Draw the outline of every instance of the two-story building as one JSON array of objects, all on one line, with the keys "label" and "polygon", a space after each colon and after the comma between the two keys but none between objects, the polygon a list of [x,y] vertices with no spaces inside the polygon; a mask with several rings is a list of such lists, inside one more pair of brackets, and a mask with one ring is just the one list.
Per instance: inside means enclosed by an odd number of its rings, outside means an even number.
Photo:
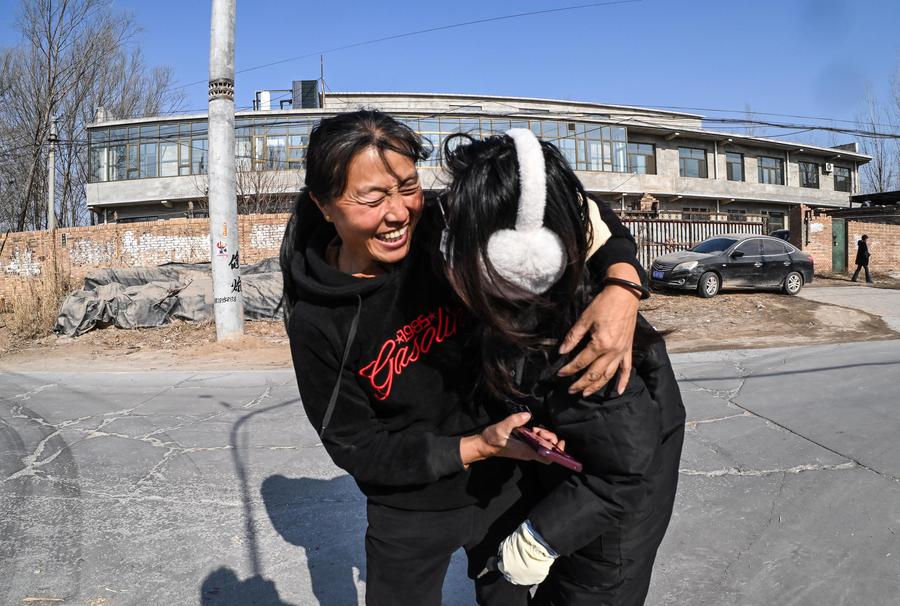
[{"label": "two-story building", "polygon": [[[236,112],[235,133],[239,198],[264,195],[283,209],[302,186],[304,156],[310,130],[322,117],[362,107],[381,109],[399,118],[431,142],[435,152],[420,167],[426,189],[441,189],[444,175],[440,167],[441,143],[452,133],[463,132],[482,137],[516,127],[531,128],[539,137],[557,144],[588,190],[622,212],[670,218],[739,221],[766,219],[769,230],[785,227],[789,209],[799,204],[830,208],[847,207],[852,194],[858,193],[859,167],[871,158],[857,152],[855,144],[830,148],[704,129],[702,115],[637,107],[557,100],[426,93],[338,93],[303,95],[303,103],[265,93],[256,97],[255,110]],[[95,222],[155,220],[173,217],[202,216],[205,206],[208,153],[207,115],[203,114],[97,121],[89,127],[89,180],[86,200]],[[300,82],[295,82],[294,97],[300,98]]]}]

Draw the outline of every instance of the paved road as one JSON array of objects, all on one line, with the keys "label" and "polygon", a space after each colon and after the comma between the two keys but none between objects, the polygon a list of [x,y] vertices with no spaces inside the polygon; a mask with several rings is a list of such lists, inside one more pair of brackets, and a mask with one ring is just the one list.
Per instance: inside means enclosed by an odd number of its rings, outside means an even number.
[{"label": "paved road", "polygon": [[900,332],[900,290],[876,288],[864,286],[823,287],[809,286],[800,291],[799,296],[817,302],[857,309],[880,316],[892,330]]},{"label": "paved road", "polygon": [[[21,604],[28,598],[62,599],[59,603],[97,606],[160,604],[252,604],[355,604],[364,582],[363,558],[364,504],[351,480],[331,465],[304,418],[290,371],[263,372],[2,373],[0,387],[0,604]],[[679,496],[671,529],[662,547],[648,605],[894,604],[900,591],[900,397],[895,379],[900,371],[900,340],[788,349],[688,354],[674,357],[690,415]],[[448,605],[471,605],[473,596],[458,559],[451,568],[444,594]]]}]

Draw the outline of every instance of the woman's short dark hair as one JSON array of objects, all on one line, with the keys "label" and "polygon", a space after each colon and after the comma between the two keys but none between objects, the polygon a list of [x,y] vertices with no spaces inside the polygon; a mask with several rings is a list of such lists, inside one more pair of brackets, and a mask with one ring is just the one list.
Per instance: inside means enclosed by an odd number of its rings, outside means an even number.
[{"label": "woman's short dark hair", "polygon": [[346,188],[349,167],[353,159],[362,151],[373,147],[379,154],[389,172],[392,166],[385,160],[385,152],[393,151],[417,162],[428,158],[432,149],[425,147],[420,136],[408,126],[385,113],[377,110],[362,109],[322,119],[311,132],[305,158],[305,186],[299,195],[287,225],[280,252],[280,262],[284,281],[282,305],[286,324],[296,299],[291,271],[291,265],[299,242],[305,241],[323,219],[312,200],[310,194],[322,203],[330,203],[341,195]]},{"label": "woman's short dark hair", "polygon": [[[331,202],[342,194],[346,186],[349,166],[355,156],[365,149],[374,148],[384,160],[385,152],[392,151],[407,157],[415,163],[428,157],[431,150],[426,149],[420,136],[408,126],[385,113],[375,110],[358,110],[323,119],[311,132],[305,158],[305,187],[323,203]],[[389,164],[385,161],[385,166],[389,169]]]},{"label": "woman's short dark hair", "polygon": [[[464,303],[481,321],[482,378],[486,386],[497,395],[515,393],[510,367],[511,357],[525,349],[543,348],[564,334],[586,302],[585,260],[589,244],[589,212],[586,195],[582,185],[558,149],[548,142],[541,142],[546,168],[547,196],[543,224],[560,237],[566,253],[567,265],[562,277],[548,292],[538,296],[530,295],[503,279],[492,266],[487,256],[488,240],[497,230],[515,227],[520,192],[518,163],[515,145],[511,137],[502,134],[478,141],[466,135],[453,135],[444,143],[444,165],[451,182],[442,199],[448,229],[447,254],[451,260],[447,266],[448,276]],[[505,298],[497,293],[511,293],[516,296]]]}]

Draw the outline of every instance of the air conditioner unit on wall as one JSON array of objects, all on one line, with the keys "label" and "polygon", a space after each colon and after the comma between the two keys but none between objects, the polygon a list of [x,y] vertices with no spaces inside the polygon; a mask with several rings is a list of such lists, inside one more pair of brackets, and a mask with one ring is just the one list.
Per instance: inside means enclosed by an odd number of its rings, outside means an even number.
[{"label": "air conditioner unit on wall", "polygon": [[833,172],[833,167],[834,169],[833,163],[828,162],[823,164],[823,173],[827,174]]}]

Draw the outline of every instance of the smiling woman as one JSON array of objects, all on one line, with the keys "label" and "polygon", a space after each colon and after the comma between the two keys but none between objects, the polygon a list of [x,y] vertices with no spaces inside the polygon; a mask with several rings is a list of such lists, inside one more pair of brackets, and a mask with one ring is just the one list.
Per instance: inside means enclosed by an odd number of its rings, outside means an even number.
[{"label": "smiling woman", "polygon": [[327,221],[333,222],[341,243],[329,248],[329,261],[340,270],[351,275],[373,276],[385,272],[384,266],[402,261],[408,253],[412,234],[421,215],[423,204],[423,194],[413,159],[392,150],[383,151],[373,147],[368,147],[356,155],[350,163],[347,175],[347,188],[336,200],[329,202],[319,200],[315,195],[311,195]]}]

